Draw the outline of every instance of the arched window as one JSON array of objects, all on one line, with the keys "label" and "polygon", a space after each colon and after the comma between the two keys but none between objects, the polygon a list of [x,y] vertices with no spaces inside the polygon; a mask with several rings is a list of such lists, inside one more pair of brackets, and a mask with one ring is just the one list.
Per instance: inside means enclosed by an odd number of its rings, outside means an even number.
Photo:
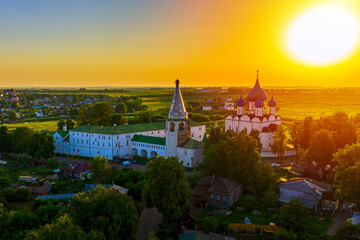
[{"label": "arched window", "polygon": [[180,122],[179,125],[179,130],[184,130],[184,123]]},{"label": "arched window", "polygon": [[170,131],[174,131],[175,129],[175,123],[171,122],[170,125]]}]

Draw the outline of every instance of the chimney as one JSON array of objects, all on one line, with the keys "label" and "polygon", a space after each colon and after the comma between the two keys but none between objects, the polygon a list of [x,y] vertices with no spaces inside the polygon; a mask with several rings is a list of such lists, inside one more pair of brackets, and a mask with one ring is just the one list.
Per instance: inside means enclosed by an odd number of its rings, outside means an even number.
[{"label": "chimney", "polygon": [[66,124],[63,124],[63,131],[67,131],[67,127]]}]

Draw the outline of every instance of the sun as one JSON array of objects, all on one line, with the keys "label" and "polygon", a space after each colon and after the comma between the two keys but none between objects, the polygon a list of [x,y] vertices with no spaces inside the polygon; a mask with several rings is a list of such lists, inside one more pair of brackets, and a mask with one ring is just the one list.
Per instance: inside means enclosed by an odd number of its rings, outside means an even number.
[{"label": "sun", "polygon": [[330,65],[341,61],[347,58],[354,52],[358,45],[359,32],[358,19],[348,11],[339,7],[329,6],[324,6],[312,9],[300,16],[292,25],[287,35],[287,47],[289,48],[291,55],[301,62],[310,65]]}]

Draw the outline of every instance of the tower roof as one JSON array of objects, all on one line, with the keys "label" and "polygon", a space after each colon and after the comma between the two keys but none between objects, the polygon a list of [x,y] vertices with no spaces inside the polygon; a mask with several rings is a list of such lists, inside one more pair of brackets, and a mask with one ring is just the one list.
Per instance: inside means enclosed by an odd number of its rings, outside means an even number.
[{"label": "tower roof", "polygon": [[175,89],[173,98],[171,106],[168,117],[170,119],[185,119],[187,118],[187,114],[182,96],[179,85],[180,81],[178,79],[174,82],[176,83],[176,87]]},{"label": "tower roof", "polygon": [[261,87],[259,83],[259,80],[258,75],[259,71],[257,71],[257,77],[256,82],[254,86],[249,92],[247,96],[247,99],[251,102],[258,101],[256,100],[260,97],[261,100],[264,101],[267,99],[267,95],[266,93]]},{"label": "tower roof", "polygon": [[239,100],[236,102],[237,106],[240,106],[241,107],[245,106],[245,102],[242,97],[242,95]]},{"label": "tower roof", "polygon": [[264,107],[264,103],[261,99],[260,96],[256,102],[255,101],[255,106],[256,108],[260,108]]},{"label": "tower roof", "polygon": [[273,99],[273,95],[271,99],[268,103],[268,106],[271,107],[276,107],[277,106],[277,102]]}]

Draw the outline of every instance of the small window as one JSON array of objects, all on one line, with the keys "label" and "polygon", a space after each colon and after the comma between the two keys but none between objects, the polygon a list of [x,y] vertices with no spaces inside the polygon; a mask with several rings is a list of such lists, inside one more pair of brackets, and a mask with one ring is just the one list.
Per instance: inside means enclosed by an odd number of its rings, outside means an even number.
[{"label": "small window", "polygon": [[170,131],[172,131],[172,133],[175,129],[175,123],[171,122],[170,125]]}]

